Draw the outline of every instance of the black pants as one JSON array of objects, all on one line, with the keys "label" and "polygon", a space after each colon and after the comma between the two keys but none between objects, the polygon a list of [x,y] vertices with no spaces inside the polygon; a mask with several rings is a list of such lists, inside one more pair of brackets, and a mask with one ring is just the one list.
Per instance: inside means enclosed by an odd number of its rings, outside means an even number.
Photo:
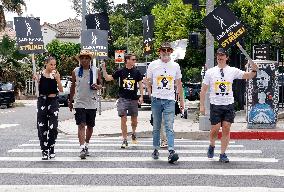
[{"label": "black pants", "polygon": [[56,138],[57,138],[58,132],[57,127],[58,129],[58,120],[59,108],[59,104],[56,97],[55,98],[43,96],[42,96],[38,98],[37,105],[37,123],[38,135],[40,142],[41,150],[48,150],[49,148],[54,146]]}]

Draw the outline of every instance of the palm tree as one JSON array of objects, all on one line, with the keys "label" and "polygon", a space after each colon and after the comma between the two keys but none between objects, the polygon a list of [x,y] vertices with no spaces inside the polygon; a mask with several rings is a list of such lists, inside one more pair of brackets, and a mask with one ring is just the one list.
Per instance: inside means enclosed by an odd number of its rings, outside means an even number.
[{"label": "palm tree", "polygon": [[4,30],[6,25],[6,21],[4,11],[14,12],[20,15],[22,14],[22,10],[23,6],[27,6],[26,5],[24,1],[25,0],[0,0],[0,31]]}]

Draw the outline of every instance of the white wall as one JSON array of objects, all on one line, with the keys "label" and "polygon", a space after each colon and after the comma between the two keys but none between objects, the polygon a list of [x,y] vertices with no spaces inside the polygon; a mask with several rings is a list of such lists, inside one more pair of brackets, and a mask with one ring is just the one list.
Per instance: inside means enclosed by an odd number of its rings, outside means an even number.
[{"label": "white wall", "polygon": [[41,30],[42,30],[43,39],[44,43],[45,46],[53,40],[56,39],[56,31],[49,28],[50,27],[42,26]]}]

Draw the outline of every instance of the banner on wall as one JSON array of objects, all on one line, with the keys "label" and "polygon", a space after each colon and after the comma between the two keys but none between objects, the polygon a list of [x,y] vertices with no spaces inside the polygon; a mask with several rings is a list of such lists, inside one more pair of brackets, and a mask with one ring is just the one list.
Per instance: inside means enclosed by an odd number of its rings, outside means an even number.
[{"label": "banner on wall", "polygon": [[247,116],[248,120],[248,129],[259,128],[265,128],[263,129],[275,128],[276,126],[278,111],[279,107],[278,106],[279,97],[278,82],[278,78],[279,74],[278,69],[278,65],[276,61],[262,60],[254,60],[254,62],[258,64],[259,70],[256,77],[248,81],[248,90],[247,88],[248,94],[247,102],[248,104],[247,108],[248,114]]}]

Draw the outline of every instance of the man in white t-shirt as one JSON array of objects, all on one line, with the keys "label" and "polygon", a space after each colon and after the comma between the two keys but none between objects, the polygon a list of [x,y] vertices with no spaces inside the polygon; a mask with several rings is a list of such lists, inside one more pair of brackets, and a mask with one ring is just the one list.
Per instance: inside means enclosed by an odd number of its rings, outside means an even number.
[{"label": "man in white t-shirt", "polygon": [[175,114],[175,85],[177,86],[177,90],[179,94],[180,102],[180,106],[182,110],[184,108],[184,104],[182,84],[181,80],[182,76],[179,64],[171,60],[170,56],[173,50],[169,42],[164,42],[159,49],[160,59],[154,61],[149,64],[147,71],[147,77],[148,81],[147,86],[149,94],[151,97],[151,106],[153,117],[153,143],[154,151],[152,154],[153,159],[159,159],[159,154],[158,150],[160,147],[160,131],[161,127],[162,117],[163,115],[164,123],[164,129],[166,130],[166,134],[168,143],[168,152],[169,150],[168,162],[172,163],[176,162],[179,158],[178,154],[174,150],[174,135],[173,126]]},{"label": "man in white t-shirt", "polygon": [[251,66],[252,70],[250,72],[246,72],[236,68],[228,66],[227,62],[229,58],[227,52],[222,48],[218,48],[216,56],[218,65],[206,71],[205,77],[204,77],[200,95],[200,113],[205,115],[205,106],[204,108],[205,94],[210,86],[210,119],[212,127],[210,133],[210,143],[207,155],[209,159],[214,157],[215,141],[217,138],[220,127],[222,127],[221,150],[219,161],[227,163],[229,160],[225,153],[229,143],[230,137],[230,129],[231,125],[234,121],[235,115],[234,104],[234,100],[232,86],[234,79],[251,79],[255,77],[258,69],[257,65],[253,63]]}]

